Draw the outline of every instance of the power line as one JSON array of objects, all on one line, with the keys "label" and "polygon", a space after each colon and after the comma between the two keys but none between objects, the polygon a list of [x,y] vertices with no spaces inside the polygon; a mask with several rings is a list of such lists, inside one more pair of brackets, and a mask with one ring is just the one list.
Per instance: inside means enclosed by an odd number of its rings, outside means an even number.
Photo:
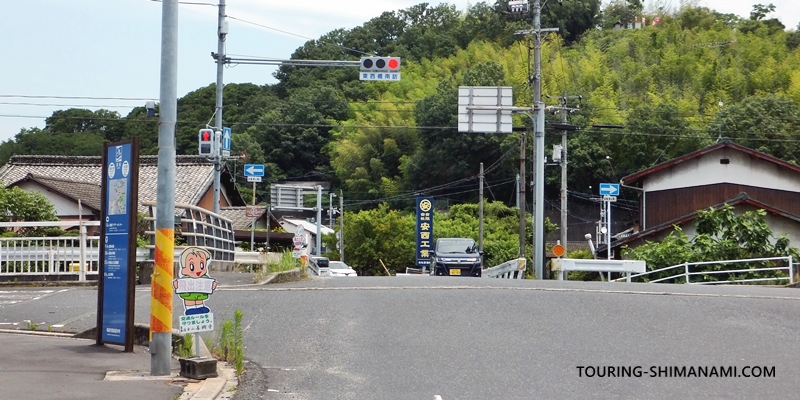
[{"label": "power line", "polygon": [[64,96],[42,95],[31,95],[9,94],[0,94],[0,98],[23,98],[46,99],[69,99],[92,100],[111,100],[134,101],[152,101],[150,100],[158,101],[158,98],[148,98],[126,97],[102,97],[80,96]]}]

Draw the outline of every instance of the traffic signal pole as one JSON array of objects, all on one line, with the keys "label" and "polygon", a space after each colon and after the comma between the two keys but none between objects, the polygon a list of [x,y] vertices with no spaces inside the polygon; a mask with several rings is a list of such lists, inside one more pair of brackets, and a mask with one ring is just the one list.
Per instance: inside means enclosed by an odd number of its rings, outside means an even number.
[{"label": "traffic signal pole", "polygon": [[225,61],[225,43],[227,32],[227,24],[225,18],[225,11],[226,5],[225,0],[219,0],[218,17],[218,48],[216,60],[217,64],[216,91],[215,129],[217,133],[214,137],[213,161],[215,169],[214,173],[213,194],[213,213],[220,214],[220,176],[222,168],[221,144],[217,138],[221,138],[221,133],[223,129],[223,73]]}]

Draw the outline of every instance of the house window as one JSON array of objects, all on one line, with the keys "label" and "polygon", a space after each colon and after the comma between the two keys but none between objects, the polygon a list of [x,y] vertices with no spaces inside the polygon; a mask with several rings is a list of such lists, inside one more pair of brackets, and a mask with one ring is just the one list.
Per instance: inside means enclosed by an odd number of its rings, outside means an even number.
[{"label": "house window", "polygon": [[720,164],[721,164],[725,165],[730,164],[730,160],[727,158],[724,158],[720,159]]}]

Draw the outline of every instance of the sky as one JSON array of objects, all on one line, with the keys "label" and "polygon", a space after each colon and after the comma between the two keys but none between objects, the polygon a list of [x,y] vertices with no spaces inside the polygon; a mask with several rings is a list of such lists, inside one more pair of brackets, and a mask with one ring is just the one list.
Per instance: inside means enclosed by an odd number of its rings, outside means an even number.
[{"label": "sky", "polygon": [[[44,127],[45,121],[54,111],[71,108],[108,109],[126,117],[133,107],[142,106],[148,99],[157,101],[159,96],[161,16],[162,3],[151,0],[26,0],[22,1],[0,1],[0,15],[5,16],[0,32],[5,39],[2,48],[6,58],[0,67],[0,141],[11,139],[24,128]],[[226,54],[287,59],[307,41],[339,28],[352,29],[384,12],[408,8],[425,0],[226,0],[227,14],[230,18]],[[216,82],[216,65],[210,54],[217,51],[217,15],[216,0],[184,0],[193,3],[179,5],[178,97]],[[754,3],[775,4],[777,11],[768,17],[777,17],[789,28],[796,28],[800,19],[800,0],[699,0],[699,4],[721,12],[747,17]],[[224,69],[224,83],[274,84],[274,66],[238,65]],[[431,4],[449,3],[464,11],[476,0],[427,1]],[[674,8],[680,5],[680,0],[660,0]]]}]

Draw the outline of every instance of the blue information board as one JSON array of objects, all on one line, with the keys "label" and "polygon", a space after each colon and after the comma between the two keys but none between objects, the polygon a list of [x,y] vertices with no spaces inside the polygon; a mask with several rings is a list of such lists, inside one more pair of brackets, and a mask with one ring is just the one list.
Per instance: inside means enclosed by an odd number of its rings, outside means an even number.
[{"label": "blue information board", "polygon": [[430,253],[433,249],[433,198],[423,197],[418,197],[416,203],[416,266],[430,266]]},{"label": "blue information board", "polygon": [[102,248],[101,273],[99,285],[100,294],[98,321],[99,336],[98,342],[121,344],[133,343],[128,333],[132,331],[132,309],[133,271],[131,263],[132,242],[131,238],[136,236],[136,227],[131,224],[137,214],[138,160],[132,159],[139,154],[134,148],[134,144],[139,141],[106,145],[104,157],[103,174],[104,179]]}]

